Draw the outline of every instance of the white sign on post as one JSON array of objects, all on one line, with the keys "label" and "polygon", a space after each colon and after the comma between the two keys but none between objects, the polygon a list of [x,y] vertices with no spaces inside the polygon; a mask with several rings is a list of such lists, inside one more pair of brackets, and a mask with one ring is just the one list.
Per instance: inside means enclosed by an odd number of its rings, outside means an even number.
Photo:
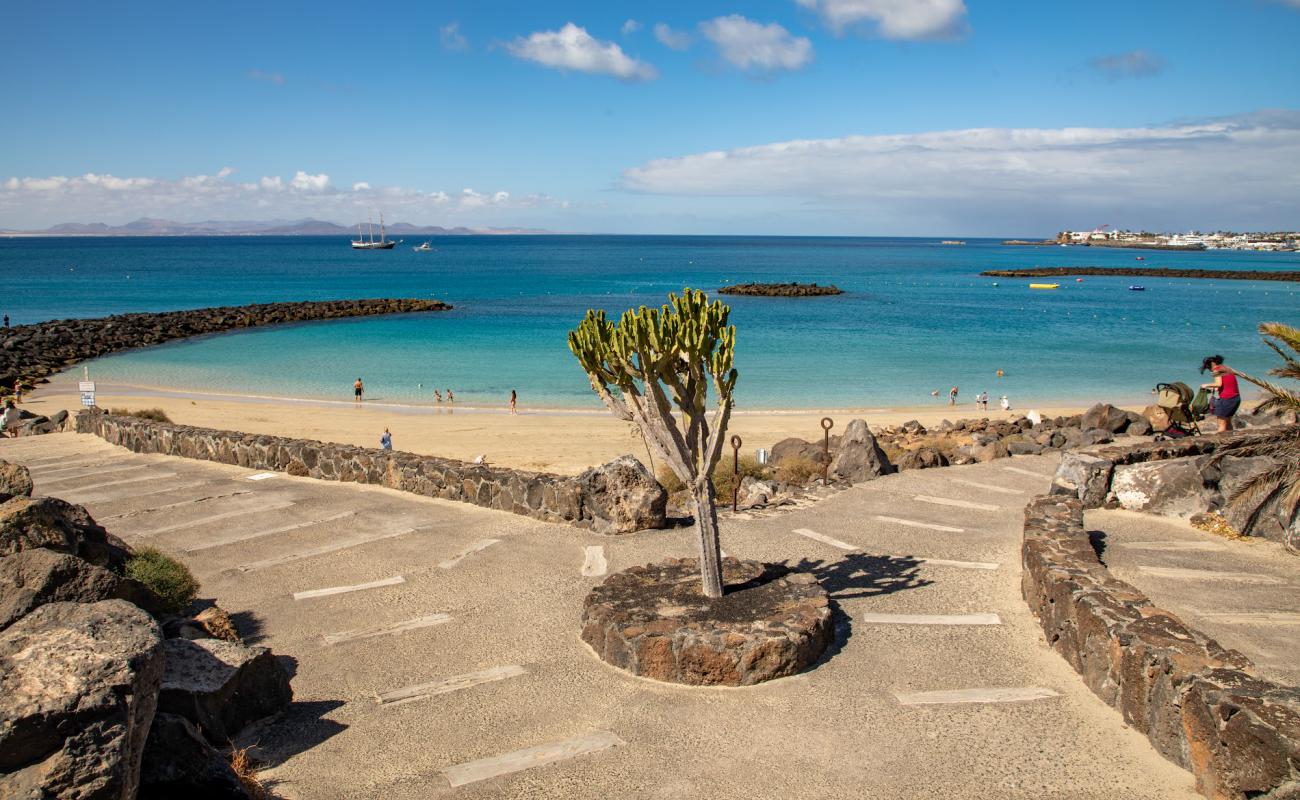
[{"label": "white sign on post", "polygon": [[86,408],[95,407],[96,403],[96,399],[95,395],[96,389],[94,381],[82,381],[78,383],[81,396],[81,404]]}]

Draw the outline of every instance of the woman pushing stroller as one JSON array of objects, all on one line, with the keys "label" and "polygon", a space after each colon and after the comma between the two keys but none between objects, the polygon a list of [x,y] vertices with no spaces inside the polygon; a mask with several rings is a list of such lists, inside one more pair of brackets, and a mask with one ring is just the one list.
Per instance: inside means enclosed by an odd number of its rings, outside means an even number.
[{"label": "woman pushing stroller", "polygon": [[1212,382],[1200,385],[1204,389],[1208,389],[1217,393],[1217,397],[1211,405],[1210,412],[1217,419],[1219,433],[1230,431],[1232,417],[1236,414],[1240,404],[1240,396],[1237,377],[1233,370],[1224,364],[1223,355],[1211,355],[1203,360],[1200,370],[1204,374],[1208,369],[1215,376]]}]

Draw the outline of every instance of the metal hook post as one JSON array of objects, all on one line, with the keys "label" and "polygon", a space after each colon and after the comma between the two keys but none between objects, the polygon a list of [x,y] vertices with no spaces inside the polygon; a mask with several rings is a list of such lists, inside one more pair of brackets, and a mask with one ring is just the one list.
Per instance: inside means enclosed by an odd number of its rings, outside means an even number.
[{"label": "metal hook post", "polygon": [[824,432],[824,464],[823,485],[826,486],[829,482],[829,468],[830,464],[829,445],[829,432],[834,425],[833,419],[825,416],[821,421],[821,426]]},{"label": "metal hook post", "polygon": [[738,466],[738,452],[742,445],[742,439],[737,434],[730,437],[730,442],[733,448],[733,513],[738,512],[739,471]]}]

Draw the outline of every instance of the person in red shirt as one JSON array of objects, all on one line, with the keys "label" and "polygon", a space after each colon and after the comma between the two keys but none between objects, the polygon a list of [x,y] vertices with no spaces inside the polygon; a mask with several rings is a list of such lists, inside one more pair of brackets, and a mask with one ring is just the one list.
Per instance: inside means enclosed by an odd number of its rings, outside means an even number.
[{"label": "person in red shirt", "polygon": [[1240,404],[1240,396],[1237,377],[1232,369],[1223,363],[1224,359],[1220,354],[1204,358],[1200,372],[1209,370],[1215,375],[1214,382],[1202,384],[1201,388],[1210,389],[1218,393],[1217,399],[1211,404],[1211,412],[1217,421],[1219,433],[1230,431],[1232,417],[1236,414]]}]

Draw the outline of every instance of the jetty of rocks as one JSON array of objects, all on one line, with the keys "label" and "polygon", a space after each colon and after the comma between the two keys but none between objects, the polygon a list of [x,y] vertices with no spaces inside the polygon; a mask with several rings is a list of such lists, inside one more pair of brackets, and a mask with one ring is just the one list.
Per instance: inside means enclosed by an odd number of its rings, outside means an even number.
[{"label": "jetty of rocks", "polygon": [[776,297],[801,297],[839,295],[845,292],[834,285],[822,286],[816,283],[804,284],[791,282],[789,283],[751,283],[739,284],[723,287],[718,290],[718,294]]},{"label": "jetty of rocks", "polygon": [[30,383],[63,370],[81,361],[113,353],[190,337],[259,326],[379,315],[450,310],[451,306],[440,301],[402,298],[292,302],[204,308],[160,313],[131,313],[100,318],[54,320],[0,330],[0,387],[12,390],[17,382]]},{"label": "jetty of rocks", "polygon": [[1026,269],[988,270],[981,272],[981,276],[1007,278],[1086,276],[1148,277],[1269,281],[1300,282],[1300,271],[1222,270],[1155,268],[1085,267],[1047,267]]}]

